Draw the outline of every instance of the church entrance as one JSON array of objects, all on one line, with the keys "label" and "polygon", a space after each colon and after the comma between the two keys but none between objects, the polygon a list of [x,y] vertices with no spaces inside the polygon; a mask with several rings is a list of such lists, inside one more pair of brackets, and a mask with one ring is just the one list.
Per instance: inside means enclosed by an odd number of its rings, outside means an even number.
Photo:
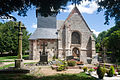
[{"label": "church entrance", "polygon": [[73,48],[72,52],[72,56],[74,56],[74,58],[79,58],[80,57],[80,53],[79,49],[75,47],[76,48]]}]

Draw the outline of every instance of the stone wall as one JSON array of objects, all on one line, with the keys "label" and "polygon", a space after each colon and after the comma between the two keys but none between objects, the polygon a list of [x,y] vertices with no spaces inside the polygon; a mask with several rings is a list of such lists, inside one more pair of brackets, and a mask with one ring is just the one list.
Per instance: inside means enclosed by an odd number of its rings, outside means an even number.
[{"label": "stone wall", "polygon": [[[67,19],[66,19],[64,23],[61,27],[59,31],[59,43],[58,41],[59,45],[58,43],[59,47],[58,45],[59,53],[60,57],[62,57],[62,55],[65,49],[65,56],[72,56],[72,51],[74,47],[75,49],[75,47],[79,49],[80,55],[80,60],[84,62],[84,63],[88,63],[87,61],[88,57],[89,59],[91,58],[92,60],[93,56],[94,55],[96,54],[95,49],[95,41],[92,37],[91,39],[92,33],[92,31],[91,31],[83,18],[80,13],[74,13],[74,9],[71,16],[71,14],[70,14]],[[80,42],[81,40],[80,44],[72,44],[71,41],[72,37],[71,36],[73,32],[78,32],[80,35],[80,40],[81,38]],[[60,34],[64,32],[62,31],[66,31],[64,33],[65,37]],[[63,39],[62,39],[63,37],[65,41],[63,43]],[[62,47],[60,46],[61,44],[62,46]],[[63,44],[65,45],[62,45]]]},{"label": "stone wall", "polygon": [[47,43],[47,46],[45,47],[46,49],[47,54],[48,52],[48,60],[52,59],[54,55],[57,55],[57,40],[53,39],[40,39],[38,40],[31,40],[30,42],[31,46],[30,44],[30,50],[29,59],[37,60],[40,59],[40,52],[44,51],[43,50],[43,47],[40,45],[44,42]]}]

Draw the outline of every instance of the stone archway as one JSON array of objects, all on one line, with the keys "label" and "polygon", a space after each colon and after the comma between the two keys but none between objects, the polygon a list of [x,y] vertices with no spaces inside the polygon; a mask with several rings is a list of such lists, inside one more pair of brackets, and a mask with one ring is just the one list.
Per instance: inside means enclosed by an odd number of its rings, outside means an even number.
[{"label": "stone archway", "polygon": [[74,56],[74,58],[79,58],[80,57],[80,53],[79,49],[75,47],[76,48],[73,48],[72,52],[72,56]]}]

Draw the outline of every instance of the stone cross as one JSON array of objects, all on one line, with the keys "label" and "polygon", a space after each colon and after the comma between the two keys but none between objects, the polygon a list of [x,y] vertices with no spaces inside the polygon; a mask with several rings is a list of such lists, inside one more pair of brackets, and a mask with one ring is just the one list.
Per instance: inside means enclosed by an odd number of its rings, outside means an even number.
[{"label": "stone cross", "polygon": [[19,22],[18,26],[15,26],[15,28],[19,30],[18,37],[18,59],[22,59],[22,36],[23,32],[22,34],[22,29],[25,29],[24,25],[23,27],[22,24],[19,20]]},{"label": "stone cross", "polygon": [[45,55],[45,48],[47,45],[44,41],[43,44],[40,45],[43,46],[43,50],[42,55]]}]

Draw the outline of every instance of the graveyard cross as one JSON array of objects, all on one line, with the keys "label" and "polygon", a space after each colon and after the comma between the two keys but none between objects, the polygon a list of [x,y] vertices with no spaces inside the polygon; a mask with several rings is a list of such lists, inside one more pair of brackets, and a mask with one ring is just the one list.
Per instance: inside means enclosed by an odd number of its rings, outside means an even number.
[{"label": "graveyard cross", "polygon": [[22,59],[22,36],[23,32],[22,34],[22,29],[26,29],[23,25],[22,27],[22,22],[21,24],[20,20],[18,26],[15,26],[15,29],[16,27],[19,31],[18,36],[18,59]]},{"label": "graveyard cross", "polygon": [[43,46],[43,50],[42,55],[45,55],[45,48],[47,45],[44,41],[43,44],[40,45]]}]

